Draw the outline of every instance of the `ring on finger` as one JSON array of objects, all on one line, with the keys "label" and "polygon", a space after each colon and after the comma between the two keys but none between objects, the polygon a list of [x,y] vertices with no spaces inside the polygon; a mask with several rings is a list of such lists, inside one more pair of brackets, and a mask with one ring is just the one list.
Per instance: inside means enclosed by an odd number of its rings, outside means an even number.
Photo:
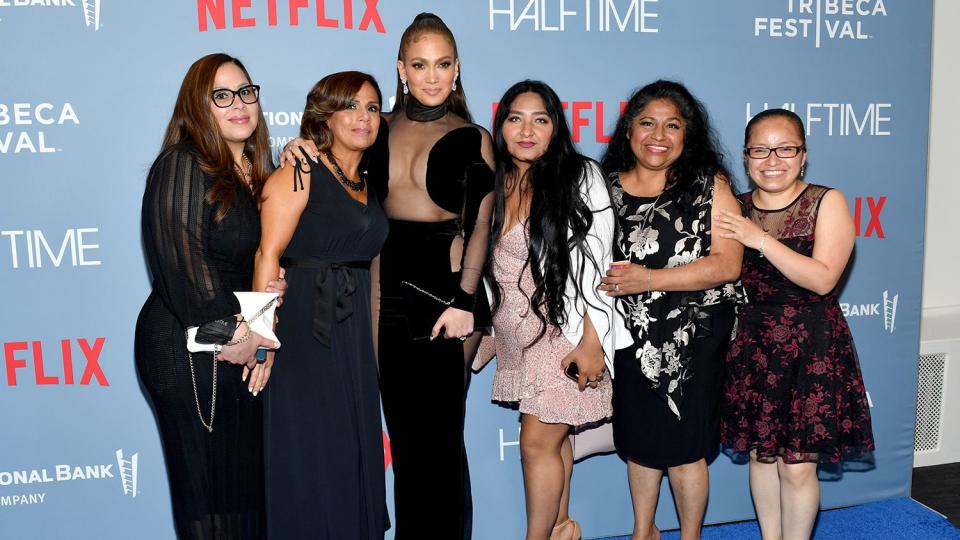
[{"label": "ring on finger", "polygon": [[614,285],[614,290],[615,292],[619,292],[620,290],[620,284],[618,283]]}]

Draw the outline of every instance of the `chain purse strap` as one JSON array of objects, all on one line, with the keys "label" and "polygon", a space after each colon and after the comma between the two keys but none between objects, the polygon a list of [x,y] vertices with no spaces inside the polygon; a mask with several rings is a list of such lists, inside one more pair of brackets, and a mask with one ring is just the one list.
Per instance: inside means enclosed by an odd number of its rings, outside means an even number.
[{"label": "chain purse strap", "polygon": [[[199,401],[198,392],[194,367],[193,357],[192,353],[188,352],[190,370],[193,393],[198,416],[205,429],[212,434],[214,420],[216,400],[218,351],[214,350],[212,354],[213,359],[212,372],[212,385],[211,408],[210,412],[209,423],[204,420]],[[261,314],[265,311],[265,307]]]},{"label": "chain purse strap", "polygon": [[261,317],[276,301],[278,297],[274,297],[269,301],[261,308],[251,317],[250,321],[253,321]]},{"label": "chain purse strap", "polygon": [[445,300],[422,288],[410,282],[406,281],[401,281],[400,283],[409,287],[423,294],[437,302],[448,307],[452,304],[454,299],[452,298],[449,300]]}]

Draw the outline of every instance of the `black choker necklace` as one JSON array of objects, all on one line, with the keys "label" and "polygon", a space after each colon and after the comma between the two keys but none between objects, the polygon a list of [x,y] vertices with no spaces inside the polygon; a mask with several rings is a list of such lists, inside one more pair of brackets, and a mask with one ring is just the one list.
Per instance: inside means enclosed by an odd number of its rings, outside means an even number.
[{"label": "black choker necklace", "polygon": [[409,95],[405,108],[405,115],[411,120],[419,122],[429,122],[443,117],[447,112],[448,106],[446,101],[440,105],[433,107],[426,106],[413,97]]},{"label": "black choker necklace", "polygon": [[357,181],[350,180],[345,174],[330,150],[325,150],[324,153],[336,172],[338,179],[347,187],[356,192],[362,191],[366,186],[365,171],[360,171],[359,180]]}]

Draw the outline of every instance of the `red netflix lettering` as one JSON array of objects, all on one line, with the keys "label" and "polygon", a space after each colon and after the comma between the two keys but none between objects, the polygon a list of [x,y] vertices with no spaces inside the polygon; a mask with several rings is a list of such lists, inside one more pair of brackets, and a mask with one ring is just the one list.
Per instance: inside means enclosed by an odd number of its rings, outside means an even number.
[{"label": "red netflix lettering", "polygon": [[866,197],[867,207],[870,214],[870,218],[864,231],[861,227],[863,208],[863,197],[856,197],[854,203],[854,218],[856,233],[857,236],[871,237],[875,232],[878,239],[884,239],[885,235],[880,218],[880,215],[887,200],[887,196],[881,196],[877,198],[871,197]]},{"label": "red netflix lettering", "polygon": [[63,339],[61,342],[61,352],[64,369],[64,385],[74,385],[74,379],[72,355],[72,350],[69,339]]},{"label": "red netflix lettering", "polygon": [[289,20],[291,26],[299,26],[299,10],[307,6],[309,0],[290,0],[289,5]]},{"label": "red netflix lettering", "polygon": [[42,343],[39,341],[33,341],[34,363],[34,367],[37,385],[55,385],[59,383],[59,379],[55,376],[47,376],[44,372],[43,358]]},{"label": "red netflix lettering", "polygon": [[100,386],[109,386],[106,378],[99,364],[99,357],[106,339],[102,337],[96,339],[92,349],[86,339],[82,338],[78,341],[82,351],[87,360],[87,364],[82,375],[80,385],[89,385],[91,377],[95,376]]},{"label": "red netflix lettering", "polygon": [[249,8],[251,5],[251,0],[232,0],[232,16],[234,24],[234,27],[250,27],[255,26],[256,22],[254,18],[246,18],[242,16],[241,11],[242,8]]},{"label": "red netflix lettering", "polygon": [[[279,19],[278,0],[216,0],[197,0],[198,31],[207,32],[211,24],[216,29],[221,30],[227,27],[227,11],[228,3],[231,17],[229,23],[232,28],[256,27],[262,15],[258,16],[251,13],[266,4],[266,19],[268,26],[277,26]],[[354,29],[354,3],[360,0],[314,0],[316,26],[326,28],[341,28]],[[364,0],[364,9],[358,29],[366,32],[372,25],[377,33],[386,33],[386,29],[377,7],[378,0]],[[281,4],[285,5],[290,26],[300,26],[300,10],[309,6],[311,0],[281,0]],[[335,14],[338,4],[342,9],[339,20]]]},{"label": "red netflix lettering", "polygon": [[[92,344],[85,338],[60,340],[60,356],[59,367],[55,355],[44,357],[43,343],[38,340],[30,342],[25,341],[7,342],[3,343],[6,380],[7,386],[18,386],[23,382],[18,379],[18,370],[27,369],[29,363],[33,363],[34,383],[39,386],[56,385],[75,385],[75,375],[71,344],[76,341],[86,361],[80,380],[80,386],[89,386],[94,379],[99,386],[106,387],[110,385],[99,360],[105,344],[105,337],[97,337]],[[19,351],[31,351],[30,356],[23,358],[16,357]],[[58,372],[57,367],[63,369]]]},{"label": "red netflix lettering", "polygon": [[26,341],[20,342],[8,342],[4,343],[4,356],[6,371],[7,382],[9,386],[17,386],[16,369],[25,368],[27,364],[25,359],[14,358],[14,354],[18,351],[24,351],[29,349]]},{"label": "red netflix lettering", "polygon": [[360,23],[359,30],[364,31],[368,28],[370,23],[374,24],[375,28],[378,33],[385,33],[386,31],[385,27],[376,6],[378,0],[365,0],[365,11]]},{"label": "red netflix lettering", "polygon": [[199,31],[203,32],[207,30],[207,14],[213,19],[214,26],[218,29],[225,29],[225,19],[224,0],[198,0],[197,4],[198,12]]}]

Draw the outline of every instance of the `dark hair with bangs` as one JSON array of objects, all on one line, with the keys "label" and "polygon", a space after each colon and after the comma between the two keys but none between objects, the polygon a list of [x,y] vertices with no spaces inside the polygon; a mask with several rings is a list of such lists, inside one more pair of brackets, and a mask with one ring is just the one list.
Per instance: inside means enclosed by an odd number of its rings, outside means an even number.
[{"label": "dark hair with bangs", "polygon": [[731,175],[724,165],[719,140],[710,125],[708,115],[702,103],[694,97],[684,85],[673,81],[659,80],[645,86],[634,92],[617,122],[615,130],[601,160],[601,167],[607,175],[629,171],[637,166],[637,159],[632,150],[628,136],[636,119],[650,102],[661,99],[670,101],[676,106],[684,122],[684,136],[682,153],[668,170],[665,191],[673,191],[675,200],[682,205],[690,204],[696,195],[695,183],[702,178],[725,177],[733,185]]},{"label": "dark hair with bangs", "polygon": [[333,135],[327,124],[327,120],[335,113],[347,109],[365,82],[373,87],[378,99],[378,104],[382,105],[382,96],[381,91],[374,77],[366,73],[355,71],[345,71],[327,75],[315,84],[308,94],[301,122],[300,136],[305,139],[312,140],[317,146],[320,151],[330,148],[333,142]]}]

